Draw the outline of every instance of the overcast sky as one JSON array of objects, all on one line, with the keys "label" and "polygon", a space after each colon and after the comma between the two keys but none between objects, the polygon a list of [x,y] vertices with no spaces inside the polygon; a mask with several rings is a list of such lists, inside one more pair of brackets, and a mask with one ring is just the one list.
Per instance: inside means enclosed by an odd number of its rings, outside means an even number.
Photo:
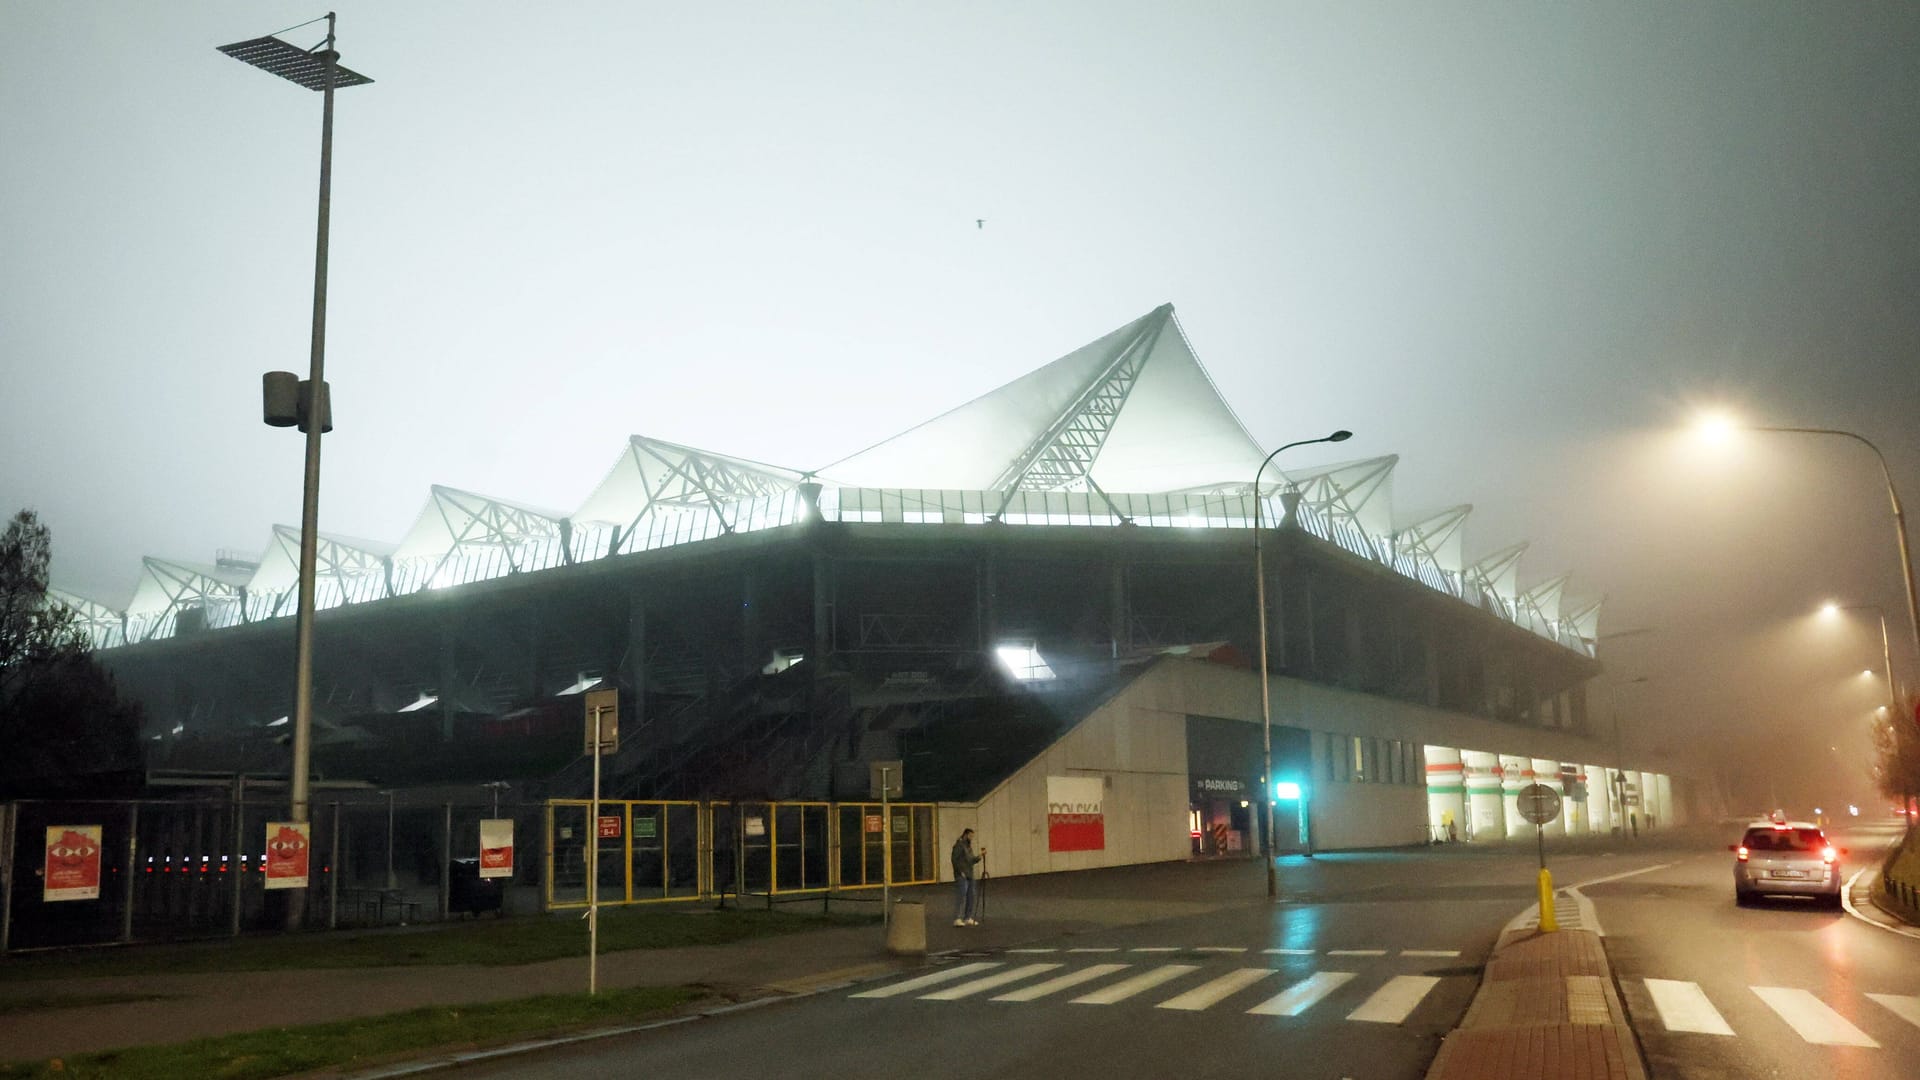
[{"label": "overcast sky", "polygon": [[[1603,630],[1653,629],[1602,647],[1620,690],[1630,743],[1695,745],[1711,733],[1820,753],[1858,775],[1880,639],[1871,612],[1825,630],[1799,617],[1825,598],[1886,608],[1899,667],[1913,671],[1890,514],[1872,455],[1843,440],[1760,435],[1710,455],[1676,433],[1699,405],[1726,403],[1754,423],[1846,428],[1879,442],[1908,498],[1920,497],[1920,8],[1891,4],[1322,4],[1252,3],[493,4],[340,2],[342,62],[378,80],[338,95],[328,361],[338,430],[326,441],[321,525],[330,532],[398,540],[436,482],[570,512],[636,432],[803,469],[827,463],[1013,378],[1169,300],[1223,393],[1267,446],[1348,426],[1357,437],[1320,460],[1400,453],[1394,497],[1403,518],[1470,501],[1469,557],[1529,539],[1523,585],[1572,570],[1571,597],[1606,596]],[[306,369],[320,99],[213,51],[312,17],[315,7],[277,2],[157,4],[0,1],[0,511],[36,508],[55,531],[57,583],[116,605],[132,595],[142,553],[209,562],[217,549],[261,550],[274,522],[299,522],[300,438],[259,423],[259,372]]]}]

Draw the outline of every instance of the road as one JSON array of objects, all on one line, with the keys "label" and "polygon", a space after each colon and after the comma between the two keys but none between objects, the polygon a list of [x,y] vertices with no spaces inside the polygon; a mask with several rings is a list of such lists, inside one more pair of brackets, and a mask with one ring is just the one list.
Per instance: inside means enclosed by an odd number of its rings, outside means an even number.
[{"label": "road", "polygon": [[[1497,933],[1532,899],[1535,868],[1532,849],[1445,849],[1282,860],[1283,904],[1266,904],[1257,863],[1231,875],[1197,873],[1185,880],[1234,894],[1214,910],[944,957],[929,968],[710,1019],[497,1061],[464,1074],[495,1077],[647,1076],[651,1080],[744,1075],[807,1078],[1144,1077],[1419,1077],[1467,1007]],[[1609,851],[1549,851],[1559,879],[1577,883],[1688,857],[1650,842]],[[1034,889],[1056,891],[1134,885],[1110,874],[1028,879]],[[1182,866],[1141,875],[1141,891],[1181,889]]]},{"label": "road", "polygon": [[[1607,935],[1607,949],[1622,995],[1654,1077],[1682,1080],[1779,1077],[1908,1078],[1920,1073],[1920,938],[1906,937],[1807,901],[1775,900],[1748,909],[1734,906],[1730,856],[1721,846],[1677,854],[1670,867],[1583,888]],[[1855,869],[1897,837],[1898,825],[1835,831],[1834,838],[1849,851]],[[1738,827],[1729,827],[1725,843],[1737,839]]]}]

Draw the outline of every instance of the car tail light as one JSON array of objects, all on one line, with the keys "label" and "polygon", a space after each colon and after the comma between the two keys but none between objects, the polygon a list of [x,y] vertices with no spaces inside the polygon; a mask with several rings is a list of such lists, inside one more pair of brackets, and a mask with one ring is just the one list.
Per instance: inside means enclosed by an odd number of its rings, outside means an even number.
[{"label": "car tail light", "polygon": [[1737,857],[1738,861],[1748,861],[1749,853],[1748,846],[1742,845],[1737,848]]},{"label": "car tail light", "polygon": [[1824,862],[1830,864],[1836,861],[1837,855],[1836,849],[1831,846],[1827,846],[1822,849],[1821,854]]}]

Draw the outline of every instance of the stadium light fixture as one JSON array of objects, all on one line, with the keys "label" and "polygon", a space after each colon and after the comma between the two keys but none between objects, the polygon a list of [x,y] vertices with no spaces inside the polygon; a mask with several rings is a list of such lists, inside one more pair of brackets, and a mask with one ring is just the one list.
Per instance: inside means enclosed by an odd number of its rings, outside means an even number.
[{"label": "stadium light fixture", "polygon": [[[1259,635],[1260,685],[1264,768],[1262,783],[1270,783],[1273,776],[1267,621],[1264,591],[1264,570],[1261,545],[1262,509],[1260,482],[1265,470],[1280,453],[1295,447],[1314,444],[1344,442],[1352,437],[1352,431],[1341,429],[1323,437],[1286,443],[1269,454],[1256,472],[1253,485],[1254,520],[1253,525],[1254,559]],[[1273,799],[1263,800],[1264,815],[1262,844],[1266,871],[1267,895],[1270,901],[1277,899],[1277,875],[1273,837]],[[1301,803],[1301,815],[1306,815],[1306,804]]]},{"label": "stadium light fixture", "polygon": [[[290,819],[301,824],[309,821],[312,718],[312,655],[321,435],[331,428],[329,400],[323,380],[329,243],[331,152],[335,90],[372,82],[370,78],[339,65],[336,44],[336,15],[328,12],[326,37],[318,47],[303,50],[273,34],[217,47],[219,51],[256,68],[323,95],[316,247],[308,379],[302,384],[286,373],[269,373],[264,381],[267,424],[274,426],[299,425],[305,434],[305,448],[298,584],[292,754],[289,772]],[[288,926],[297,929],[304,919],[304,894],[296,891],[289,905]],[[297,402],[289,402],[287,391],[296,388]]]}]

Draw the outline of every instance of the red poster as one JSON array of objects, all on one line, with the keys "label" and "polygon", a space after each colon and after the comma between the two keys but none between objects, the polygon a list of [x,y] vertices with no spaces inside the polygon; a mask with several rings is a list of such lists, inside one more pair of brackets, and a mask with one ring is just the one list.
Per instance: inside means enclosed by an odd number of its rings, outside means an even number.
[{"label": "red poster", "polygon": [[310,836],[308,823],[268,822],[266,829],[266,871],[264,887],[268,889],[287,888],[306,888],[309,882]]},{"label": "red poster", "polygon": [[1054,852],[1094,851],[1105,850],[1103,802],[1105,782],[1103,777],[1062,777],[1048,776],[1048,851]]},{"label": "red poster", "polygon": [[865,814],[864,819],[864,831],[868,833],[884,833],[884,822],[881,814]]},{"label": "red poster", "polygon": [[43,899],[48,902],[98,898],[101,875],[102,826],[54,826],[46,829]]},{"label": "red poster", "polygon": [[513,874],[513,819],[483,819],[480,823],[479,877],[484,878],[511,878]]}]

